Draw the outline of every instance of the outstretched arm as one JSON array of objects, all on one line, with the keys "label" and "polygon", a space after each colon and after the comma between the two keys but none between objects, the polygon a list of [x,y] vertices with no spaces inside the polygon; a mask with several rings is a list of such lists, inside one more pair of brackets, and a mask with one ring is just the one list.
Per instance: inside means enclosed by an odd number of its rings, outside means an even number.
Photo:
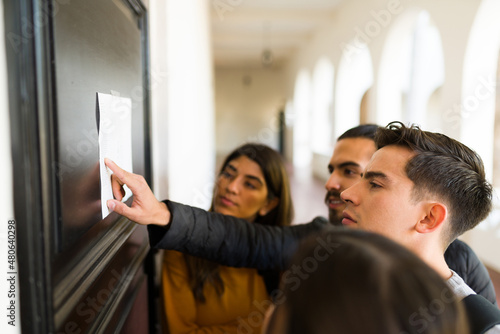
[{"label": "outstretched arm", "polygon": [[[123,170],[110,160],[106,158],[105,163],[113,171],[112,180],[113,193],[116,199],[107,201],[109,208],[137,223],[148,226],[149,237],[151,246],[155,248],[171,249],[210,260],[227,266],[244,267],[250,267],[262,270],[276,269],[281,270],[285,269],[290,258],[296,249],[300,240],[324,228],[327,223],[325,219],[317,218],[312,223],[285,227],[267,226],[248,222],[242,219],[211,212],[169,201],[161,202],[156,199],[143,177]],[[123,185],[128,185],[134,196],[131,208],[119,201],[123,198]]]},{"label": "outstretched arm", "polygon": [[325,228],[327,224],[326,219],[318,217],[311,223],[284,227],[270,226],[254,223],[250,223],[242,219],[207,211],[197,208],[173,202],[165,201],[171,213],[171,222],[167,232],[165,228],[152,225],[148,226],[150,243],[153,248],[171,249],[210,260],[224,265],[238,267],[249,267],[261,270],[282,270],[287,268],[288,262],[302,239]]}]

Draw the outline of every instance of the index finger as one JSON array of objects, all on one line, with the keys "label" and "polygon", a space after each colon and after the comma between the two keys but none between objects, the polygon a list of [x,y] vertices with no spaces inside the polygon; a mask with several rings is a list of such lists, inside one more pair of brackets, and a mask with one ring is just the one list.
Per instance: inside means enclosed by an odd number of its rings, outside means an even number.
[{"label": "index finger", "polygon": [[[124,170],[118,166],[115,162],[108,158],[105,158],[104,161],[106,165],[112,170],[116,178],[112,178],[112,183],[114,179],[115,180],[122,185],[127,185],[134,195],[136,195],[136,192],[140,189],[141,183],[141,179],[138,175]],[[115,189],[114,183],[111,188]]]},{"label": "index finger", "polygon": [[130,173],[120,168],[115,162],[108,158],[104,158],[104,162],[107,167],[111,169],[111,170],[122,184],[127,184],[128,186],[127,180],[128,182],[128,176]]}]

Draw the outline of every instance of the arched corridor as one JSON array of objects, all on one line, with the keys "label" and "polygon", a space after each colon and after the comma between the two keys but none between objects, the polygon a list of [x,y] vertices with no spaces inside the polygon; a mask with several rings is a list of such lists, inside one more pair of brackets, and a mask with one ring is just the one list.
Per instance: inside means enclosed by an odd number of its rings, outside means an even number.
[{"label": "arched corridor", "polygon": [[[500,99],[498,84],[500,77],[500,0],[248,0],[3,0],[0,6],[0,30],[5,41],[0,45],[0,146],[2,195],[0,201],[0,247],[12,263],[13,284],[3,281],[0,287],[4,307],[15,303],[15,326],[0,327],[0,333],[159,333],[161,329],[159,302],[162,253],[152,249],[149,229],[115,212],[106,213],[108,197],[117,196],[110,187],[111,171],[104,163],[107,134],[122,126],[109,119],[118,118],[131,126],[112,139],[118,159],[130,160],[129,171],[141,175],[158,200],[165,199],[207,210],[213,206],[223,158],[243,143],[260,143],[280,152],[289,175],[296,214],[293,225],[310,222],[317,215],[329,220],[332,206],[345,205],[339,197],[344,188],[327,196],[327,183],[337,167],[331,160],[339,136],[354,126],[371,123],[384,126],[393,121],[419,125],[423,130],[442,133],[467,145],[482,157],[488,182],[493,185],[493,207],[490,214],[476,227],[460,236],[486,265],[500,297]],[[103,104],[102,93],[112,102]],[[13,285],[16,293],[6,298]],[[114,116],[106,118],[106,109]]]}]

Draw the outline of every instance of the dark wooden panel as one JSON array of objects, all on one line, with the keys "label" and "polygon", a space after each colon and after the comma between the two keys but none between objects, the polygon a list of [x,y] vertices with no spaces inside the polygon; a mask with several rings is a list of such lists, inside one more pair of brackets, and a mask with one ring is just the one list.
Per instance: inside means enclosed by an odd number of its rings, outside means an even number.
[{"label": "dark wooden panel", "polygon": [[57,122],[56,144],[58,154],[54,162],[59,183],[61,219],[56,240],[57,252],[68,249],[90,229],[101,221],[101,210],[99,172],[99,150],[96,111],[96,92],[109,94],[113,91],[132,100],[132,151],[134,172],[144,175],[145,165],[144,100],[142,46],[143,31],[139,23],[141,18],[136,16],[123,0],[80,0],[71,2],[66,5],[59,5],[57,13],[53,18],[54,68],[55,73],[57,110],[55,118]]},{"label": "dark wooden panel", "polygon": [[[79,278],[71,284],[68,293],[59,298],[55,298],[58,302],[55,314],[55,324],[58,332],[67,333],[70,329],[74,332],[82,332],[97,333],[106,332],[106,328],[114,328],[124,322],[126,315],[132,306],[134,298],[141,286],[146,281],[143,269],[143,262],[149,249],[145,229],[132,225],[132,230],[124,244],[119,246],[116,251],[110,250],[111,255],[108,259],[101,258],[93,262],[97,268],[90,268],[86,272],[74,276]],[[141,306],[147,309],[147,303]],[[147,321],[143,325],[147,328]]]},{"label": "dark wooden panel", "polygon": [[148,289],[147,282],[143,279],[139,286],[137,286],[136,295],[129,299],[134,302],[123,325],[120,332],[123,334],[130,334],[145,333],[149,332],[154,333],[154,332],[151,328],[150,330],[148,321],[150,312],[149,308],[145,308],[144,306],[148,301]]},{"label": "dark wooden panel", "polygon": [[150,331],[151,314],[156,314],[150,306],[150,275],[146,260],[150,257],[146,228],[113,213],[104,219],[99,216],[100,200],[95,109],[95,93],[116,90],[132,99],[134,170],[150,178],[148,74],[146,8],[137,0],[20,0],[4,2],[6,32],[17,39],[7,49],[11,125],[15,186],[14,201],[18,232],[19,269],[22,329],[23,333],[106,333],[129,332],[128,327],[138,325],[130,320],[141,321],[141,334]]}]

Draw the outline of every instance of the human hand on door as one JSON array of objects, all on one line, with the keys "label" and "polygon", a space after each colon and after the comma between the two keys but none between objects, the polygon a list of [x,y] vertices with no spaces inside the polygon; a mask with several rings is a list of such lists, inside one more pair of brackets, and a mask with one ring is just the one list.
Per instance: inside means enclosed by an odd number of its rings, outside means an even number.
[{"label": "human hand on door", "polygon": [[[152,225],[166,226],[170,221],[171,215],[166,204],[157,200],[143,176],[125,171],[111,160],[105,157],[104,161],[106,165],[113,173],[111,177],[112,189],[115,199],[111,199],[107,201],[107,205],[110,211],[114,211],[139,224],[144,225]],[[126,185],[133,192],[133,201],[130,207],[120,201],[125,194],[125,192],[122,185]]]}]

